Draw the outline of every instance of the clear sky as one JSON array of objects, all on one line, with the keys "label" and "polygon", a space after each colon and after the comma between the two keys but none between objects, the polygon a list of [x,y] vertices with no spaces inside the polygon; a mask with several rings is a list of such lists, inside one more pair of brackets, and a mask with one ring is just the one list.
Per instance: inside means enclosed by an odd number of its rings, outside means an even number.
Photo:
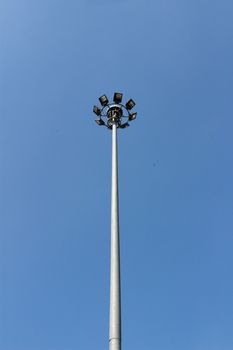
[{"label": "clear sky", "polygon": [[120,211],[122,262],[123,350],[233,350],[233,135],[233,0],[0,0],[0,263],[0,350],[108,350],[109,261],[110,229],[111,141],[111,131],[95,125],[92,107],[104,92],[111,98],[115,91],[123,92],[126,99],[133,97],[137,103],[138,118],[128,129],[119,131]]}]

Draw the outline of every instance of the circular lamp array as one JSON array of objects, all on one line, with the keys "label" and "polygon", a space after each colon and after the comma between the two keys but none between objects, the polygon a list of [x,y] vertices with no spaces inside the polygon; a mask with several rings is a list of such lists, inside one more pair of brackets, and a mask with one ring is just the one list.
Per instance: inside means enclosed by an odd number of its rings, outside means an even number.
[{"label": "circular lamp array", "polygon": [[98,125],[102,126],[106,126],[108,129],[112,129],[112,125],[116,124],[117,127],[123,129],[129,126],[129,122],[135,120],[137,116],[137,112],[131,113],[131,111],[136,104],[131,98],[126,104],[122,104],[123,93],[115,92],[113,98],[113,102],[109,103],[109,101],[106,95],[102,95],[99,99],[101,107],[95,106],[93,108],[93,112],[99,117],[95,120]]}]

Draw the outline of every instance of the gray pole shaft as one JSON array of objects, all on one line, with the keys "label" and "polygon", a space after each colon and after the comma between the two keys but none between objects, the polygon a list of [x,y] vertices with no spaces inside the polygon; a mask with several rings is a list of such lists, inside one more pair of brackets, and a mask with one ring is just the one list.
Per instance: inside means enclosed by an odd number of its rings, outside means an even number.
[{"label": "gray pole shaft", "polygon": [[110,298],[110,318],[109,341],[109,350],[121,350],[121,298],[120,275],[120,252],[119,229],[119,216],[118,193],[118,167],[117,134],[117,127],[115,123],[112,127],[112,185],[111,208],[111,255]]}]

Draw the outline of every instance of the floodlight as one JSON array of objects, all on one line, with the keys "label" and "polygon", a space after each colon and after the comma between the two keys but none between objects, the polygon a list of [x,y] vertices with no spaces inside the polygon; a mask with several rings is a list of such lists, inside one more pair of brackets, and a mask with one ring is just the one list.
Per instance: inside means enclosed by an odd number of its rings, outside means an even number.
[{"label": "floodlight", "polygon": [[103,107],[105,107],[109,102],[109,101],[106,95],[102,95],[99,99],[100,102]]},{"label": "floodlight", "polygon": [[123,95],[122,93],[116,93],[118,92],[114,93],[114,99],[113,97],[114,102],[118,104],[121,103]]},{"label": "floodlight", "polygon": [[97,116],[101,115],[101,111],[99,107],[95,106],[93,107],[93,111]]},{"label": "floodlight", "polygon": [[129,121],[135,120],[137,116],[137,112],[130,114],[129,115]]},{"label": "floodlight", "polygon": [[126,104],[127,105],[125,105],[127,110],[131,110],[136,104],[131,98]]},{"label": "floodlight", "polygon": [[120,128],[124,129],[125,128],[131,126],[127,123],[129,122],[127,122],[125,123],[121,125],[120,124]]},{"label": "floodlight", "polygon": [[106,124],[104,122],[102,119],[97,119],[95,120],[97,124],[101,126]]}]

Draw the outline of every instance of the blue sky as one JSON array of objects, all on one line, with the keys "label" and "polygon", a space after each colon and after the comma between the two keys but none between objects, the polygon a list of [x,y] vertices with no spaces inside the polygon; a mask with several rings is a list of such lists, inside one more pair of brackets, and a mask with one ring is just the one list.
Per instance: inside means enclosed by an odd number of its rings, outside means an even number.
[{"label": "blue sky", "polygon": [[233,186],[232,88],[233,82],[233,2],[229,0],[152,0],[141,1],[123,0],[56,0],[0,0],[1,39],[0,44],[0,143],[0,346],[1,350],[100,350],[108,348],[109,258],[110,232],[111,133],[95,124],[91,108],[101,94],[106,93],[110,98],[115,91],[123,91],[125,98],[133,97],[137,103],[138,118],[128,129],[119,131],[120,210],[122,267],[123,349],[146,350],[233,350],[233,282],[232,278]]}]

